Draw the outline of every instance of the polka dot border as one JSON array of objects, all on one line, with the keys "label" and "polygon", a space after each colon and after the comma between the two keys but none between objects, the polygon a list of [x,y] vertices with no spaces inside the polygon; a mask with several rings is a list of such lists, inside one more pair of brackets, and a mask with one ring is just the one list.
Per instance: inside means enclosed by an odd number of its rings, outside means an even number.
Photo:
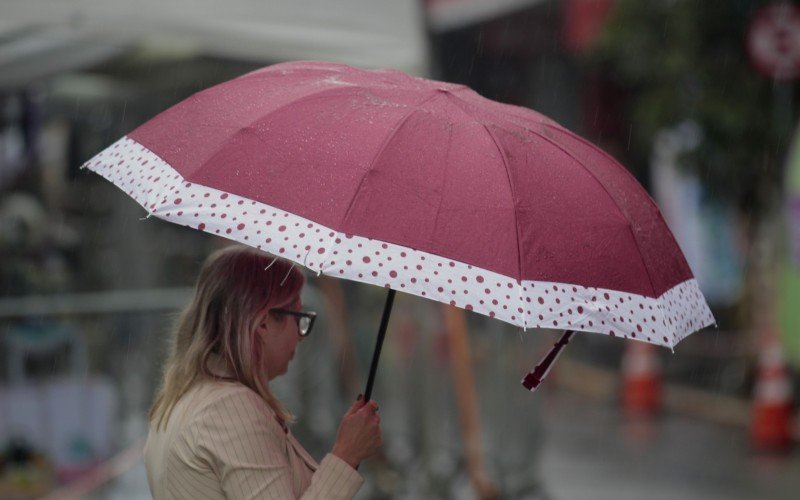
[{"label": "polka dot border", "polygon": [[534,281],[522,281],[433,254],[369,238],[343,233],[283,210],[229,193],[186,181],[177,171],[144,146],[127,137],[123,137],[86,163],[85,167],[101,175],[131,196],[153,216],[230,239],[285,258],[319,273],[390,288],[466,309],[525,328],[571,329],[639,340],[671,348],[691,333],[715,322],[695,279],[678,284],[658,298],[569,284]]}]

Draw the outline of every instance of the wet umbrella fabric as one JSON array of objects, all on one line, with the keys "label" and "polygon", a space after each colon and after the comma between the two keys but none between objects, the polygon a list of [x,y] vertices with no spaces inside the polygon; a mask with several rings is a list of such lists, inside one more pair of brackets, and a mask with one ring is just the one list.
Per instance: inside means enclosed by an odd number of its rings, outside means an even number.
[{"label": "wet umbrella fabric", "polygon": [[586,331],[640,340],[669,347],[714,320],[685,259],[654,202],[624,167],[600,150],[537,112],[484,99],[468,87],[412,77],[394,70],[366,71],[333,63],[295,62],[271,66],[202,91],[156,116],[91,159],[86,166],[117,185],[157,217],[241,242],[293,261],[319,273],[364,282],[421,296],[499,319],[524,328],[554,328]]}]

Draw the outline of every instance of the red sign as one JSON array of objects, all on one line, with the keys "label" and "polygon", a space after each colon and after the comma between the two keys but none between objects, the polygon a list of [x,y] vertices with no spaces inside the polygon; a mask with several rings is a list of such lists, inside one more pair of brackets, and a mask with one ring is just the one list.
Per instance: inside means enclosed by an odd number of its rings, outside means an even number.
[{"label": "red sign", "polygon": [[747,51],[751,62],[758,71],[770,78],[781,81],[793,80],[800,77],[800,8],[788,3],[778,3],[763,7],[756,12],[749,26],[747,36]]},{"label": "red sign", "polygon": [[565,46],[571,51],[577,53],[584,52],[592,48],[600,35],[607,19],[615,6],[616,0],[569,0],[564,4],[563,25],[563,35]]}]

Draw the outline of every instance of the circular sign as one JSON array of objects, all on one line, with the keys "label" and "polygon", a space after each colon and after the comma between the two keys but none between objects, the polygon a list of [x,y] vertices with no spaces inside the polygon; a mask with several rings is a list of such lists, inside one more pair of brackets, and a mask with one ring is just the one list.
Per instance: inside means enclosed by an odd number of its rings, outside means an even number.
[{"label": "circular sign", "polygon": [[747,36],[747,51],[752,63],[758,71],[770,78],[782,81],[793,80],[800,77],[800,8],[788,3],[778,3],[763,7],[756,12],[749,26]]}]

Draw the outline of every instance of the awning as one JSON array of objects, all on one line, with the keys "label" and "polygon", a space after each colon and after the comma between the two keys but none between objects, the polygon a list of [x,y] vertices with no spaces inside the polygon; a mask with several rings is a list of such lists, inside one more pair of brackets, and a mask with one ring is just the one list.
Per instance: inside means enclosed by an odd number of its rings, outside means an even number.
[{"label": "awning", "polygon": [[392,67],[414,74],[426,74],[428,64],[428,48],[425,34],[423,4],[415,0],[339,0],[335,3],[324,0],[267,0],[258,2],[250,0],[138,0],[3,0],[0,24],[0,89],[17,86],[70,69],[86,67],[130,49],[140,47],[265,63],[295,59],[336,61],[363,67]]}]

